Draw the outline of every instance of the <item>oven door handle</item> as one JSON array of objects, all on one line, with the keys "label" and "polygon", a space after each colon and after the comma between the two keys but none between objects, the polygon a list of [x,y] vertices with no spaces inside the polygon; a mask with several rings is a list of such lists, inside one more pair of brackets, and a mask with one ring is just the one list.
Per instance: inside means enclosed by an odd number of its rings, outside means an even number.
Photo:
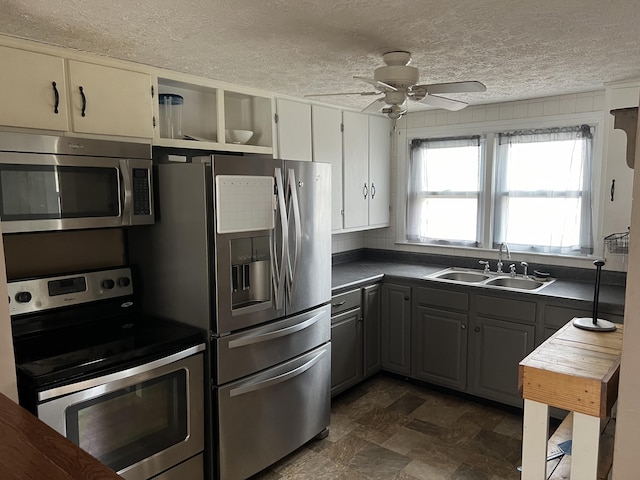
[{"label": "oven door handle", "polygon": [[307,362],[302,365],[282,374],[276,376],[263,381],[238,387],[230,391],[229,396],[233,397],[270,387],[272,386],[289,380],[300,375],[318,363],[327,352],[327,348],[320,350],[320,352]]},{"label": "oven door handle", "polygon": [[43,401],[102,385],[109,383],[113,383],[115,388],[120,386],[114,382],[129,382],[131,377],[151,371],[203,351],[206,347],[204,343],[183,350],[168,356],[122,371],[115,372],[111,374],[50,389],[38,393],[38,401]]},{"label": "oven door handle", "polygon": [[248,335],[229,342],[228,347],[230,348],[236,348],[263,342],[290,335],[297,332],[305,329],[318,322],[325,314],[325,312],[321,312],[300,323],[271,332],[255,335]]}]

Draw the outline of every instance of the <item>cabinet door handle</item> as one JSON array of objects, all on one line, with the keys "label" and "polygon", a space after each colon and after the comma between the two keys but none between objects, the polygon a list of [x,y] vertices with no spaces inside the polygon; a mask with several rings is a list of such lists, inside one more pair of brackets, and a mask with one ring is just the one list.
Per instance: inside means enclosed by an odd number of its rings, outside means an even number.
[{"label": "cabinet door handle", "polygon": [[615,189],[615,179],[613,179],[611,184],[610,193],[610,198],[612,202],[614,201]]},{"label": "cabinet door handle", "polygon": [[462,330],[466,329],[466,325],[464,324],[462,324],[461,327],[461,329],[464,329]]},{"label": "cabinet door handle", "polygon": [[57,114],[59,113],[59,108],[58,110],[59,104],[59,93],[57,89],[57,85],[55,81],[52,82],[52,86],[54,93],[54,113]]},{"label": "cabinet door handle", "polygon": [[408,295],[407,294],[404,298],[404,300],[408,301],[409,299],[410,301],[410,296]]},{"label": "cabinet door handle", "polygon": [[480,327],[475,327],[474,331],[479,333],[480,331]]},{"label": "cabinet door handle", "polygon": [[84,117],[86,116],[86,97],[82,86],[79,86],[79,90],[82,98],[82,105],[81,116]]},{"label": "cabinet door handle", "polygon": [[366,182],[363,187],[363,193],[364,199],[366,199],[368,194],[368,190]]},{"label": "cabinet door handle", "polygon": [[372,183],[371,188],[371,199],[374,199],[375,197],[376,192],[375,185],[376,184]]}]

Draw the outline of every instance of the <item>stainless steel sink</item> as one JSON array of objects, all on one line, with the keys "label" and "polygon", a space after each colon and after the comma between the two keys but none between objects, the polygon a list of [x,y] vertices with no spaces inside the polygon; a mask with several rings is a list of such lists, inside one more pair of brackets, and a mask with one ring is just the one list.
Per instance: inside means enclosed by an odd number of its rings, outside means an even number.
[{"label": "stainless steel sink", "polygon": [[490,280],[486,282],[486,285],[498,286],[517,289],[530,290],[534,290],[541,287],[547,283],[527,278],[509,277],[499,277]]},{"label": "stainless steel sink", "polygon": [[468,283],[472,283],[481,282],[490,278],[489,276],[484,274],[466,271],[445,271],[445,272],[435,276],[432,278],[437,278],[442,279],[458,281]]},{"label": "stainless steel sink", "polygon": [[535,280],[529,277],[517,276],[513,277],[503,273],[489,272],[485,272],[471,269],[467,269],[455,267],[451,267],[426,276],[425,278],[441,280],[462,284],[470,284],[495,288],[515,290],[537,291],[554,282],[553,278],[543,282]]}]

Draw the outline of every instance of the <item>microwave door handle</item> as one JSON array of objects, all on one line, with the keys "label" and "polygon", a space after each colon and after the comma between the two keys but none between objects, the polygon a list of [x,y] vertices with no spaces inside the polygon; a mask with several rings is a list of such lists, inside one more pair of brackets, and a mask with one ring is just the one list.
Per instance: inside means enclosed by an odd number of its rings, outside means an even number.
[{"label": "microwave door handle", "polygon": [[121,213],[123,225],[130,225],[131,221],[132,203],[132,192],[130,188],[127,188],[128,185],[132,185],[131,173],[127,159],[120,159],[119,164],[119,176],[120,182],[119,186],[120,192],[120,196],[122,203],[122,208]]}]

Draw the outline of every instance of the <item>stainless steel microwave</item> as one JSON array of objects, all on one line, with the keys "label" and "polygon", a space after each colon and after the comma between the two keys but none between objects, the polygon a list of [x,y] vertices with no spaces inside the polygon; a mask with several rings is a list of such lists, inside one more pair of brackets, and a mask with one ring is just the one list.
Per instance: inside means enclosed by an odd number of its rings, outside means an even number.
[{"label": "stainless steel microwave", "polygon": [[0,132],[0,217],[3,233],[115,227],[149,224],[154,222],[151,146],[147,144],[116,142],[100,140]]}]

